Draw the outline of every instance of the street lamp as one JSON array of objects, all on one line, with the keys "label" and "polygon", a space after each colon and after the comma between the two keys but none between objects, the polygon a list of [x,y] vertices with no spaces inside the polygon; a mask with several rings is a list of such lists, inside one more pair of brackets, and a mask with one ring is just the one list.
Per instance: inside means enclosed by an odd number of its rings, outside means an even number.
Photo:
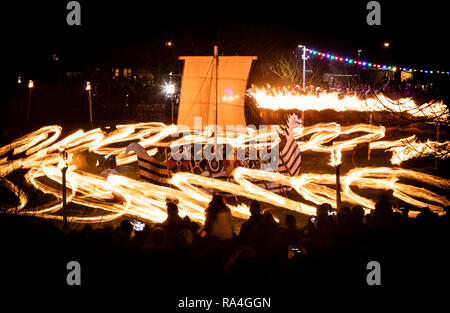
[{"label": "street lamp", "polygon": [[175,88],[174,83],[173,85],[171,81],[172,79],[172,73],[170,73],[169,76],[170,76],[170,80],[169,84],[166,85],[165,88],[166,95],[170,97],[171,101],[171,119],[172,125],[174,122],[174,104],[173,97],[175,92]]},{"label": "street lamp", "polygon": [[28,95],[28,99],[27,114],[27,123],[29,123],[30,115],[31,99],[31,94],[33,87],[34,89],[34,84],[32,80],[29,80],[28,87],[29,91]]},{"label": "street lamp", "polygon": [[[303,61],[303,80],[302,85],[304,92],[306,88],[306,58],[307,60],[306,54],[306,50],[307,50],[306,46],[302,45],[298,45],[298,47],[303,49],[303,53],[302,57]],[[304,111],[302,108],[302,120],[304,124],[305,122],[304,115]]]},{"label": "street lamp", "polygon": [[169,83],[170,84],[166,85],[165,90],[166,88],[166,94],[169,96],[173,95],[175,92],[175,86],[173,84]]},{"label": "street lamp", "polygon": [[89,101],[90,118],[91,129],[93,129],[93,125],[92,108],[91,91],[91,85],[89,81],[86,82],[85,90],[88,91]]},{"label": "street lamp", "polygon": [[383,46],[386,48],[390,47],[390,43],[388,42],[384,42]]},{"label": "street lamp", "polygon": [[[360,60],[361,57],[360,57],[363,50],[359,49],[358,50],[358,59]],[[359,67],[358,69],[358,83],[360,83],[360,73],[361,69]]]},{"label": "street lamp", "polygon": [[303,61],[303,82],[302,86],[304,90],[306,87],[306,83],[305,76],[306,70],[305,63],[307,58],[306,55],[306,50],[307,50],[306,46],[302,45],[298,45],[298,47],[303,49],[303,53],[302,57]]}]

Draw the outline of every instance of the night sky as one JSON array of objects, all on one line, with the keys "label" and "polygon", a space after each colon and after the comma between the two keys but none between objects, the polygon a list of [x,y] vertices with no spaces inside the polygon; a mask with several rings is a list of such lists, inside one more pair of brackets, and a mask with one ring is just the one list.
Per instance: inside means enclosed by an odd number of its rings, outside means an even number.
[{"label": "night sky", "polygon": [[[412,2],[408,1],[381,1],[381,26],[370,26],[366,24],[367,1],[222,1],[113,1],[80,1],[82,26],[67,26],[66,21],[66,5],[70,1],[14,1],[2,4],[1,30],[2,34],[2,68],[8,72],[37,70],[44,69],[51,53],[58,53],[64,65],[75,70],[88,64],[100,64],[106,60],[118,63],[144,55],[156,62],[167,53],[198,55],[212,54],[212,45],[218,44],[224,55],[249,54],[261,56],[292,50],[302,42],[311,47],[352,57],[357,55],[357,49],[363,49],[362,58],[370,58],[381,63],[397,62],[411,67],[418,66],[440,67],[444,70],[450,70],[450,63],[444,43],[448,40],[447,13],[441,1]],[[168,40],[174,41],[174,49],[169,53],[163,43]],[[393,45],[387,53],[381,46],[385,40]]]}]

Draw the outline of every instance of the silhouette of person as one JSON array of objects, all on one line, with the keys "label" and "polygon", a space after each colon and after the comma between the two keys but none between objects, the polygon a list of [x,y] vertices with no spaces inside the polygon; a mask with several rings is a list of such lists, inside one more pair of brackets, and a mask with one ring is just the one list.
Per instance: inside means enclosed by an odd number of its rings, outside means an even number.
[{"label": "silhouette of person", "polygon": [[253,230],[262,217],[261,211],[260,204],[257,200],[252,200],[251,204],[250,205],[250,211],[251,215],[249,219],[243,223],[240,230],[239,237],[242,242],[248,242],[250,236]]},{"label": "silhouette of person", "polygon": [[167,202],[167,213],[168,215],[165,221],[162,223],[161,227],[167,232],[168,240],[172,243],[176,240],[179,232],[183,227],[184,225],[182,218],[179,216],[178,211],[178,207],[175,203],[171,202]]},{"label": "silhouette of person", "polygon": [[296,221],[295,216],[294,216],[291,214],[287,214],[285,218],[285,224],[286,228],[287,228],[291,230],[296,230]]}]

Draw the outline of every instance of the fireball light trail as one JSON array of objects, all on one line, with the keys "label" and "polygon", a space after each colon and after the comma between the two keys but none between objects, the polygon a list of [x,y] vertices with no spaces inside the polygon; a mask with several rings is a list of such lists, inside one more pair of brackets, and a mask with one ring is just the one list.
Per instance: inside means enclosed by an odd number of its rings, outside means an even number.
[{"label": "fireball light trail", "polygon": [[[0,184],[14,193],[19,200],[18,206],[7,211],[61,220],[62,216],[53,214],[62,208],[60,183],[62,179],[60,150],[65,149],[69,155],[69,168],[67,172],[68,201],[107,212],[90,216],[70,216],[70,222],[97,223],[110,221],[125,215],[161,223],[166,217],[165,205],[167,199],[179,201],[180,216],[189,215],[192,220],[204,222],[204,210],[212,196],[198,187],[205,186],[250,199],[255,199],[279,207],[314,216],[316,211],[314,206],[287,198],[256,186],[249,179],[260,179],[276,182],[293,189],[304,199],[317,205],[326,202],[336,205],[336,189],[328,187],[335,185],[335,174],[320,174],[304,173],[296,177],[290,177],[274,172],[238,167],[233,172],[236,183],[229,182],[184,172],[173,174],[170,187],[149,184],[120,175],[110,174],[107,178],[77,169],[70,157],[85,150],[102,155],[115,155],[118,166],[136,162],[136,155],[124,155],[126,144],[134,140],[154,155],[157,147],[177,146],[186,143],[211,143],[213,139],[206,130],[198,134],[187,134],[177,139],[178,133],[185,133],[185,129],[176,126],[150,122],[115,126],[116,130],[106,134],[97,128],[86,132],[80,130],[59,141],[62,128],[56,125],[43,127],[0,148]],[[393,141],[377,141],[385,136],[385,127],[366,124],[342,126],[335,122],[295,128],[294,135],[302,151],[329,153],[332,161],[340,159],[341,151],[351,151],[357,144],[369,142],[371,149],[387,149],[393,152],[391,163],[395,165],[426,152],[430,144],[449,146],[449,142],[441,143],[429,141],[428,145],[415,141],[415,136]],[[416,171],[400,168],[378,167],[370,168],[352,168],[345,176],[341,176],[343,202],[362,205],[367,213],[374,208],[374,201],[356,194],[350,186],[381,190],[392,189],[395,197],[415,206],[422,207],[427,206],[436,213],[443,214],[443,207],[450,205],[450,201],[446,197],[425,189],[398,182],[401,178],[418,181],[443,189],[449,189],[449,180]],[[326,99],[320,97],[276,94],[271,96],[265,89],[258,89],[254,95],[259,107],[277,109],[291,109],[304,102],[311,104],[305,109],[332,109],[342,111],[364,107],[358,102],[366,103],[363,110],[383,111],[383,106],[370,106],[371,101],[363,101],[355,98],[338,100],[336,95],[328,95]],[[55,201],[36,208],[25,210],[28,198],[20,188],[4,177],[18,169],[29,169],[24,178],[37,189],[56,197]],[[279,143],[277,131],[282,131],[274,125],[267,131],[256,131],[247,127],[246,132],[236,132],[230,137],[228,133],[218,138],[218,142],[231,144],[234,148],[250,146],[257,139],[258,147],[269,145],[270,139],[276,137]],[[443,104],[428,105],[426,110],[415,109],[410,101],[401,101],[402,105],[394,104],[395,109],[417,116],[423,116],[438,111],[441,117],[449,118],[448,111],[444,111]],[[234,216],[244,218],[249,217],[249,209],[245,204],[229,205]],[[342,141],[334,141],[332,145],[324,145],[341,135],[346,135],[363,131],[365,135]],[[24,157],[7,161],[6,153],[16,154],[23,153]],[[110,145],[124,142],[124,147],[118,148]],[[412,149],[404,143],[414,144],[419,151]],[[308,135],[312,135],[308,141],[298,141]],[[415,216],[418,212],[409,212],[410,216]],[[384,98],[385,104],[392,102]]]}]

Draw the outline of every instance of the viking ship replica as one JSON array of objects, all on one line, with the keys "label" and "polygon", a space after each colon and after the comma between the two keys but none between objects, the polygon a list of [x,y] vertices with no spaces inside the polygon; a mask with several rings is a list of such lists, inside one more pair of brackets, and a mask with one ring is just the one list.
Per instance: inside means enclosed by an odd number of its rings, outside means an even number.
[{"label": "viking ship replica", "polygon": [[[244,113],[245,94],[250,68],[255,56],[219,56],[217,46],[214,46],[214,56],[183,56],[178,58],[184,62],[177,127],[191,137],[177,145],[160,149],[157,154],[150,156],[144,147],[137,143],[128,144],[126,154],[132,151],[136,153],[138,160],[140,179],[155,184],[168,185],[170,177],[177,172],[186,172],[218,179],[234,182],[232,171],[238,167],[261,169],[290,176],[296,176],[300,173],[301,153],[293,135],[294,128],[301,126],[302,122],[295,114],[290,115],[285,127],[281,126],[279,132],[281,140],[271,142],[260,136],[258,140],[253,140],[240,147],[233,146],[228,140],[248,131]],[[274,192],[286,192],[282,185],[272,181],[252,180],[253,184]],[[211,193],[215,193],[214,189],[202,188]],[[219,193],[226,196],[231,194]],[[262,135],[256,132],[255,136]]]}]

